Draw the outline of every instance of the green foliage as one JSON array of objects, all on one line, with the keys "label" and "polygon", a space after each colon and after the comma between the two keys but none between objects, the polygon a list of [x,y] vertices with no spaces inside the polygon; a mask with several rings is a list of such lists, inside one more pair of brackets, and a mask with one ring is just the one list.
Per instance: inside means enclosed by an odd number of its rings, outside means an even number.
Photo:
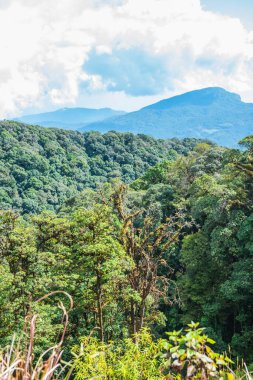
[{"label": "green foliage", "polygon": [[[25,317],[37,314],[37,334],[34,351],[36,355],[56,342],[61,326],[59,320],[60,314],[55,302],[62,302],[62,294],[56,292],[54,301],[36,302],[45,294],[59,290],[70,292],[74,300],[65,341],[65,356],[69,359],[71,347],[78,344],[80,338],[92,332],[94,349],[118,351],[118,342],[124,346],[134,333],[148,327],[157,339],[163,337],[166,330],[178,329],[196,319],[206,326],[208,334],[214,337],[219,351],[226,350],[229,344],[234,356],[244,357],[249,363],[253,362],[253,282],[252,278],[253,262],[253,212],[252,208],[253,186],[251,173],[252,159],[252,136],[244,140],[245,151],[230,150],[194,140],[179,142],[175,140],[158,141],[143,135],[122,134],[111,132],[104,135],[95,132],[82,134],[76,132],[44,129],[11,122],[2,122],[0,134],[0,199],[3,209],[0,214],[0,346],[5,346],[10,340],[13,333],[23,331]],[[125,357],[126,367],[134,373],[131,360]],[[121,182],[120,178],[133,183],[129,186]],[[21,209],[20,215],[15,209]]]},{"label": "green foliage", "polygon": [[22,212],[37,214],[44,210],[56,210],[70,198],[76,195],[85,188],[94,188],[99,184],[119,178],[128,183],[143,175],[146,169],[164,159],[173,159],[176,151],[186,153],[200,141],[195,139],[189,140],[157,140],[144,135],[134,135],[130,133],[123,133],[109,132],[103,135],[97,132],[82,133],[71,131],[30,126],[16,122],[2,121],[0,125],[0,208],[8,209],[13,208]]},{"label": "green foliage", "polygon": [[[116,239],[114,235],[116,231],[112,214],[110,209],[105,206],[97,205],[91,210],[80,209],[75,212],[72,217],[71,233],[72,237],[73,260],[72,267],[80,280],[89,274],[89,278],[85,286],[81,285],[83,289],[81,296],[84,300],[82,303],[84,312],[86,312],[86,318],[93,319],[94,313],[97,315],[97,325],[99,328],[99,334],[102,341],[106,338],[112,337],[114,322],[122,313],[121,306],[119,300],[127,289],[127,284],[125,276],[126,271],[132,266],[131,258],[128,258],[120,242]],[[124,291],[118,290],[125,283]]]},{"label": "green foliage", "polygon": [[232,371],[228,368],[233,363],[230,358],[225,355],[216,353],[211,349],[210,344],[215,344],[214,340],[210,339],[207,335],[203,333],[204,329],[199,327],[199,324],[192,322],[183,334],[182,331],[176,331],[168,333],[169,341],[163,341],[163,347],[168,351],[164,356],[163,371],[168,373],[173,378],[182,379],[180,378],[195,379],[227,379],[231,375],[233,379]]},{"label": "green foliage", "polygon": [[136,335],[136,339],[137,343],[134,343],[132,339],[125,339],[119,342],[111,342],[107,345],[99,343],[96,339],[83,339],[81,347],[75,347],[73,353],[75,357],[74,362],[74,379],[78,380],[81,379],[87,380],[92,378],[118,380],[116,379],[133,380],[144,379],[142,380],[166,379],[160,370],[160,357],[162,346],[162,341],[155,342],[148,331],[145,330]]},{"label": "green foliage", "polygon": [[[170,322],[173,327],[180,326],[193,320],[200,320],[217,340],[220,349],[224,349],[230,344],[235,355],[246,355],[249,361],[253,361],[252,322],[252,283],[251,279],[252,257],[252,179],[248,172],[242,169],[242,165],[251,165],[251,143],[252,137],[247,137],[247,150],[243,152],[229,151],[220,148],[201,144],[186,156],[179,156],[173,161],[164,164],[161,176],[161,163],[148,170],[142,178],[134,182],[132,186],[145,192],[142,199],[145,206],[152,202],[155,206],[158,213],[164,218],[179,210],[183,209],[186,220],[193,218],[192,228],[185,229],[185,236],[179,243],[174,256],[170,255],[167,262],[174,270],[174,280],[181,299],[181,306],[169,309],[161,303],[160,307]],[[149,175],[156,172],[156,176]]]},{"label": "green foliage", "polygon": [[[1,282],[1,301],[0,343],[6,345],[14,331],[18,332],[23,329],[25,316],[32,312],[38,313],[38,345],[45,348],[55,340],[59,327],[56,322],[59,312],[50,302],[38,305],[37,300],[45,294],[59,289],[68,291],[74,296],[75,306],[70,317],[69,334],[68,338],[70,342],[77,340],[79,336],[89,333],[93,328],[98,329],[98,334],[103,341],[122,334],[122,329],[126,328],[124,299],[128,291],[129,285],[126,279],[126,272],[133,266],[131,258],[127,256],[119,240],[119,223],[109,207],[101,204],[94,204],[93,208],[82,208],[76,209],[70,214],[58,216],[48,212],[26,219],[8,211],[0,213],[0,252],[2,264],[0,268]],[[42,333],[48,330],[47,339]],[[61,300],[60,294],[56,299]]]},{"label": "green foliage", "polygon": [[211,347],[215,342],[206,335],[203,328],[199,328],[197,323],[190,323],[184,333],[183,330],[167,333],[169,339],[160,339],[156,341],[153,339],[149,331],[144,329],[135,335],[135,340],[127,339],[117,342],[111,342],[107,345],[99,343],[97,340],[89,338],[83,339],[80,347],[75,347],[73,351],[74,359],[73,363],[74,371],[74,380],[95,378],[100,379],[123,380],[186,379],[234,379],[233,371],[230,368],[233,363],[225,354],[219,354],[213,351]]}]

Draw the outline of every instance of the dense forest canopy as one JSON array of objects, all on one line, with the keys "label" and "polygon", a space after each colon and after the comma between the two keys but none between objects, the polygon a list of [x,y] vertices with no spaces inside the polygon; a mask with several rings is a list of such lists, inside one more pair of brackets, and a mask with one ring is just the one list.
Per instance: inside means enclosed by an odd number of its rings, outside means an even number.
[{"label": "dense forest canopy", "polygon": [[[1,194],[2,210],[0,214],[0,347],[10,342],[13,332],[22,333],[25,317],[38,313],[35,355],[46,349],[56,341],[62,326],[57,301],[63,301],[64,295],[56,293],[52,299],[36,302],[45,294],[59,290],[67,292],[73,297],[74,305],[69,315],[69,322],[65,343],[65,358],[71,358],[71,350],[78,351],[78,345],[93,333],[92,343],[87,349],[95,358],[93,350],[108,350],[108,357],[115,364],[112,354],[119,350],[119,356],[129,360],[124,355],[134,352],[132,336],[143,338],[150,349],[158,350],[149,333],[156,339],[166,336],[164,332],[179,328],[197,320],[217,342],[217,350],[221,352],[230,346],[232,358],[239,357],[253,363],[253,276],[253,241],[252,237],[253,219],[252,201],[253,195],[253,136],[243,139],[243,151],[226,149],[207,142],[192,140],[155,140],[146,136],[111,132],[106,134],[73,132],[33,127],[11,122],[1,124]],[[78,363],[77,378],[89,378],[98,374],[88,370],[87,356],[83,356]],[[149,353],[144,348],[148,365],[155,370]],[[159,371],[159,377],[148,375],[142,379],[167,379]],[[117,347],[107,345],[112,341],[116,342]],[[184,346],[186,337],[181,337]]]},{"label": "dense forest canopy", "polygon": [[159,140],[143,135],[135,135],[128,133],[109,132],[103,135],[98,132],[78,133],[78,132],[30,126],[16,122],[0,122],[0,208],[14,208],[27,213],[38,213],[45,209],[55,210],[68,199],[87,187],[93,188],[114,178],[119,178],[128,184],[143,175],[146,169],[162,160],[174,158],[176,153],[185,154],[195,146],[200,140],[192,139],[183,139]]}]

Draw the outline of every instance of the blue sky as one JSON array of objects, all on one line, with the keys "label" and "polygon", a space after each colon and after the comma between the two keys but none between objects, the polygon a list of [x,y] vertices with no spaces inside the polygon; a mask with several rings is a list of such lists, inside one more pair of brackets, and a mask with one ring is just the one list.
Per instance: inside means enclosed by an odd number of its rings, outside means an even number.
[{"label": "blue sky", "polygon": [[164,98],[195,89],[211,86],[219,86],[240,94],[244,100],[253,102],[253,22],[253,0],[48,0],[0,0],[0,118],[7,118],[29,113],[42,112],[64,107],[111,107],[117,109],[134,110]]},{"label": "blue sky", "polygon": [[251,31],[253,28],[253,0],[201,0],[202,4],[204,8],[215,12],[219,12],[224,14],[228,16],[236,17],[240,18],[241,22]]}]

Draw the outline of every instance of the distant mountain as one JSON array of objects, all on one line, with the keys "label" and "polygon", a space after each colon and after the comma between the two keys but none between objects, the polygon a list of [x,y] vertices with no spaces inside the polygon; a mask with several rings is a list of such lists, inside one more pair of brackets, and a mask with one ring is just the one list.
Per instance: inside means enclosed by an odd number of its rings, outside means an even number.
[{"label": "distant mountain", "polygon": [[113,110],[109,108],[96,109],[80,108],[65,108],[50,112],[31,115],[27,115],[14,119],[24,123],[33,125],[35,124],[46,127],[52,127],[61,128],[69,130],[77,130],[91,123],[105,120],[115,116],[123,115],[126,112]]},{"label": "distant mountain", "polygon": [[157,138],[170,138],[174,137],[181,138],[188,137],[203,138],[207,138],[225,146],[234,147],[240,139],[248,135],[253,134],[253,104],[242,102],[240,96],[218,87],[212,87],[190,92],[161,101],[143,108],[138,111],[130,113],[99,122],[89,124],[80,130],[96,130],[102,132],[106,132],[112,130],[124,132],[141,133],[150,135]]}]

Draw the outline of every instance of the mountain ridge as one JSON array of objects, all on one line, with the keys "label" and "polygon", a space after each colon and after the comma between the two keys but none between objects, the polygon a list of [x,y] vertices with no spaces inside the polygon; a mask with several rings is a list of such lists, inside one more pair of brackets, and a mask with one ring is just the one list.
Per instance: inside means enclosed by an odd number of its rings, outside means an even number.
[{"label": "mountain ridge", "polygon": [[140,110],[116,117],[107,121],[93,123],[81,129],[84,130],[96,130],[104,133],[109,130],[113,130],[122,132],[143,133],[158,138],[182,138],[189,137],[206,139],[210,139],[218,144],[230,147],[236,147],[239,140],[248,135],[253,134],[253,104],[243,102],[238,94],[232,93],[220,87],[210,87],[189,92],[166,99],[142,108]]},{"label": "mountain ridge", "polygon": [[157,138],[167,139],[168,138],[188,138],[209,139],[221,145],[229,147],[237,147],[238,141],[248,135],[253,134],[253,103],[247,103],[241,100],[240,95],[226,90],[220,87],[207,87],[171,97],[146,106],[139,110],[127,113],[123,111],[116,111],[109,108],[95,109],[76,107],[78,108],[65,108],[51,112],[34,115],[27,115],[15,120],[24,122],[28,124],[35,124],[47,127],[55,127],[76,130],[83,132],[87,132],[92,130],[104,133],[113,130],[120,132],[130,132],[136,134],[145,134]]},{"label": "mountain ridge", "polygon": [[182,94],[176,95],[172,97],[165,99],[159,101],[147,106],[146,106],[141,109],[150,109],[154,108],[158,109],[166,108],[163,106],[174,105],[182,105],[185,100],[188,100],[184,103],[188,104],[191,102],[192,105],[200,105],[204,106],[210,104],[213,100],[213,102],[218,99],[226,97],[231,101],[232,100],[235,102],[241,101],[241,98],[239,94],[234,93],[226,91],[223,87],[208,87],[204,88],[187,92]]},{"label": "mountain ridge", "polygon": [[77,130],[91,123],[108,119],[114,116],[118,116],[124,114],[124,111],[118,111],[107,107],[103,108],[94,108],[72,107],[74,108],[65,107],[51,112],[47,112],[30,115],[25,115],[14,119],[14,121],[17,121],[32,125],[36,124],[41,126],[48,127],[62,128],[68,130]]}]

